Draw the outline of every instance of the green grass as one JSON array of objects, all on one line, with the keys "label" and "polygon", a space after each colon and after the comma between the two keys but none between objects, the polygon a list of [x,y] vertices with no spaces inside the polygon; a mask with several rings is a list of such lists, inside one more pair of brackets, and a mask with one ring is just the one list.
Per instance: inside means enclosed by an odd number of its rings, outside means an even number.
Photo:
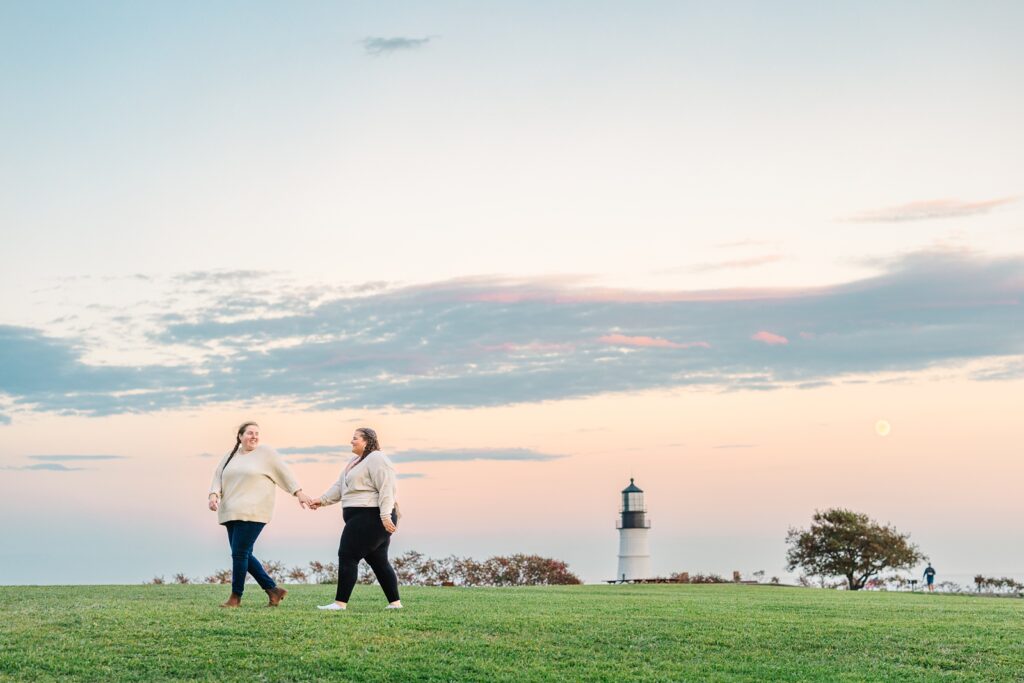
[{"label": "green grass", "polygon": [[331,586],[294,586],[280,608],[268,610],[264,593],[249,585],[241,610],[221,610],[216,605],[228,596],[227,586],[0,587],[0,680],[126,680],[295,681],[316,680],[419,681],[664,680],[880,681],[901,680],[1019,680],[1024,674],[1024,600],[917,594],[863,593],[771,587],[682,585],[541,587],[511,589],[403,588],[404,611],[384,611],[385,600],[378,587],[358,586],[347,613],[322,613],[313,608],[334,598]]}]

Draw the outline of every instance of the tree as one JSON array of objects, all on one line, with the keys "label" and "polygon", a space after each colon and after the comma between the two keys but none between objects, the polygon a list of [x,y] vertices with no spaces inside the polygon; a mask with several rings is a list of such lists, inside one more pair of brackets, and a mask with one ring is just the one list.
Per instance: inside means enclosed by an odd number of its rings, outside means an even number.
[{"label": "tree", "polygon": [[811,575],[845,577],[850,590],[860,590],[869,579],[886,569],[910,569],[925,559],[917,547],[909,542],[909,535],[900,534],[892,526],[883,526],[872,520],[866,515],[843,509],[830,509],[823,512],[815,512],[810,529],[806,530],[791,528],[787,535],[787,561],[790,572],[799,567]]}]

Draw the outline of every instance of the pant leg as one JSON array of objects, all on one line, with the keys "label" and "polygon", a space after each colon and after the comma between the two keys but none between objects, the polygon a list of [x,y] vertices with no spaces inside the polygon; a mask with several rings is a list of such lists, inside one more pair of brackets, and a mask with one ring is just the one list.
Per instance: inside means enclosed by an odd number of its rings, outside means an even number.
[{"label": "pant leg", "polygon": [[233,526],[230,536],[232,548],[232,592],[242,596],[246,573],[251,573],[260,586],[265,589],[274,588],[276,584],[253,555],[253,546],[265,524],[259,522],[236,521],[227,523]]},{"label": "pant leg", "polygon": [[[346,523],[342,533],[339,549],[339,567],[336,600],[342,602],[348,602],[358,577],[358,563],[364,558],[381,542],[380,533],[385,533],[377,515],[358,510]],[[380,532],[374,526],[375,521]]]},{"label": "pant leg", "polygon": [[233,594],[242,595],[244,588],[245,578],[247,570],[247,559],[243,559],[240,555],[236,556],[236,527],[239,522],[235,521],[229,521],[224,524],[227,531],[232,560],[232,570],[231,589]]},{"label": "pant leg", "polygon": [[390,534],[387,539],[369,554],[365,558],[373,571],[389,602],[395,602],[400,600],[397,575],[388,559],[388,551],[390,544]]}]

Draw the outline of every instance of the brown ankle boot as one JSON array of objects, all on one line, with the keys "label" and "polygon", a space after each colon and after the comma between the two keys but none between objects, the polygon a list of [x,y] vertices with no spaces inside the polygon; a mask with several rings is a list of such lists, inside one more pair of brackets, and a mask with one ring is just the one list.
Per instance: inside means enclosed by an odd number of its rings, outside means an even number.
[{"label": "brown ankle boot", "polygon": [[269,600],[268,607],[276,607],[287,594],[287,590],[279,587],[276,587],[271,589],[267,589],[266,592],[268,594]]},{"label": "brown ankle boot", "polygon": [[227,608],[236,608],[240,607],[241,596],[232,592],[228,600],[224,603],[220,605],[220,607]]}]

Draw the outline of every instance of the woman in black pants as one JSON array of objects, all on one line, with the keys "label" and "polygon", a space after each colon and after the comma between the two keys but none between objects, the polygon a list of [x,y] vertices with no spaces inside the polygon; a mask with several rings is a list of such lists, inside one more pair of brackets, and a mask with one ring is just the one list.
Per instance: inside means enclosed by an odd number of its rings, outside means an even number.
[{"label": "woman in black pants", "polygon": [[365,559],[372,569],[389,602],[387,609],[401,609],[397,577],[388,559],[388,551],[391,536],[396,530],[399,517],[396,498],[396,478],[393,464],[380,450],[376,432],[368,427],[355,430],[351,442],[354,458],[347,464],[336,483],[318,499],[309,504],[312,509],[341,502],[345,524],[339,547],[339,574],[336,598],[333,603],[317,607],[322,610],[345,610],[357,579],[359,561]]}]

